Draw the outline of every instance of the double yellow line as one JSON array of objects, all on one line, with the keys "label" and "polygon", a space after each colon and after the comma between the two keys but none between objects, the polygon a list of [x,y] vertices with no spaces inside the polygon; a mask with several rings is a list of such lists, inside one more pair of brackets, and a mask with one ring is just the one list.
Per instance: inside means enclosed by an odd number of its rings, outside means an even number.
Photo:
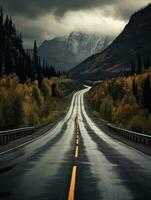
[{"label": "double yellow line", "polygon": [[[71,178],[70,187],[69,191],[68,200],[74,200],[75,194],[76,177],[77,173],[77,167],[78,166],[74,165],[72,170],[72,174]],[[79,129],[77,124],[76,131],[76,141],[75,154],[75,158],[77,159],[79,155],[79,137],[78,133],[79,135]]]}]

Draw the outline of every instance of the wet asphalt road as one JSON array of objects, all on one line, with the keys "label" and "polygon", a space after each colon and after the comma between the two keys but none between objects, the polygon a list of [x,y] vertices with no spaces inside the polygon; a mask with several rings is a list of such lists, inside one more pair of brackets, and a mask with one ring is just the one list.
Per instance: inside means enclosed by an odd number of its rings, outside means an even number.
[{"label": "wet asphalt road", "polygon": [[[89,89],[85,89],[76,93],[73,97],[70,108],[65,118],[58,123],[55,127],[42,137],[31,143],[19,148],[13,150],[7,153],[0,155],[0,200],[48,200],[64,200],[69,198],[71,185],[75,183],[75,193],[71,190],[72,196],[71,198],[77,200],[151,200],[151,157],[144,154],[114,139],[103,132],[98,127],[88,116],[84,106],[83,95]],[[73,166],[76,166],[76,174],[73,181],[71,181]]]}]

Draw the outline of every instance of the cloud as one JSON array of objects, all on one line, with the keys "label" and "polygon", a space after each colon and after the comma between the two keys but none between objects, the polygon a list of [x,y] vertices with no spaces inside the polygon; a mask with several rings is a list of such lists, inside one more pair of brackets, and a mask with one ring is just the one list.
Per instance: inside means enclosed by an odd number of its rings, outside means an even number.
[{"label": "cloud", "polygon": [[42,16],[48,13],[53,13],[54,15],[61,16],[68,11],[74,11],[91,9],[96,8],[101,8],[106,11],[110,11],[109,15],[116,15],[116,17],[119,17],[127,19],[132,13],[133,12],[142,6],[143,6],[151,1],[147,0],[140,0],[134,1],[128,0],[124,0],[124,2],[120,0],[1,0],[2,3],[7,10],[13,14],[18,15],[22,15],[30,18],[33,17],[37,17]]},{"label": "cloud", "polygon": [[128,0],[124,0],[124,2],[122,1],[116,1],[116,3],[104,5],[102,8],[104,15],[109,15],[114,18],[118,19],[122,19],[123,20],[128,21],[131,15],[137,11],[150,3],[150,0],[140,0],[134,1]]},{"label": "cloud", "polygon": [[92,8],[106,4],[108,4],[116,2],[116,0],[93,0],[25,0],[2,0],[3,4],[7,10],[8,10],[12,13],[19,15],[23,15],[27,17],[35,17],[43,15],[43,14],[52,12],[56,14],[57,15],[61,15],[70,10],[74,11],[75,10]]},{"label": "cloud", "polygon": [[125,22],[121,20],[111,18],[110,16],[106,16],[102,15],[101,10],[102,9],[94,9],[92,10],[85,10],[85,12],[81,11],[76,11],[78,12],[71,11],[67,12],[64,16],[65,17],[60,20],[60,23],[64,25],[65,26],[65,30],[68,29],[68,31],[76,30],[79,31],[93,33],[93,32],[104,35],[108,35],[113,36],[118,34],[122,29],[125,24]]},{"label": "cloud", "polygon": [[25,46],[31,46],[33,40],[36,39],[39,41],[39,45],[44,39],[50,39],[53,37],[63,35],[70,32],[75,30],[79,31],[88,32],[93,32],[108,35],[115,36],[120,33],[120,32],[128,21],[130,16],[136,11],[146,5],[151,1],[149,0],[139,0],[135,1],[129,0],[124,0],[124,2],[120,0],[0,0],[0,1],[4,7],[4,9],[8,14],[12,16],[16,25],[17,29],[22,32],[25,39]]},{"label": "cloud", "polygon": [[101,14],[101,10],[99,9],[94,9],[92,10],[85,10],[85,12],[78,10],[80,11],[69,11],[64,14],[64,17],[60,18],[56,17],[52,14],[46,15],[39,18],[33,19],[31,19],[23,17],[14,17],[14,20],[17,25],[18,23],[18,29],[23,31],[23,37],[27,39],[28,41],[28,46],[30,42],[30,40],[32,44],[35,37],[37,39],[39,44],[44,40],[46,39],[50,39],[56,36],[61,36],[69,33],[73,31],[78,31],[90,33],[95,33],[103,35],[113,36],[113,37],[117,35],[123,28],[126,22],[109,17],[107,17]]}]

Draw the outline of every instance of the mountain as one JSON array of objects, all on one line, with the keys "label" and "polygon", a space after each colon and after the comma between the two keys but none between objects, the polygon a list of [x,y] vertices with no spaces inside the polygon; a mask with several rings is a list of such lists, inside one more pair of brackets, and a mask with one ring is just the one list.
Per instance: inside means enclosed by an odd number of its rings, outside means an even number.
[{"label": "mountain", "polygon": [[66,70],[71,69],[84,60],[88,57],[92,55],[102,51],[103,50],[111,43],[112,39],[108,37],[94,34],[91,34],[79,32],[73,32],[64,36],[55,38],[51,40],[47,40],[43,42],[39,48],[39,55],[44,58],[45,58],[48,63],[53,65],[57,67],[55,68]]},{"label": "mountain", "polygon": [[88,79],[93,80],[108,78],[120,75],[126,71],[130,71],[130,67],[133,63],[135,66],[138,61],[138,56],[142,65],[145,59],[147,59],[151,62],[151,4],[146,7],[132,15],[129,22],[126,26],[122,32],[113,42],[110,46],[101,53],[99,53],[90,57],[70,71],[71,76],[84,80]]}]

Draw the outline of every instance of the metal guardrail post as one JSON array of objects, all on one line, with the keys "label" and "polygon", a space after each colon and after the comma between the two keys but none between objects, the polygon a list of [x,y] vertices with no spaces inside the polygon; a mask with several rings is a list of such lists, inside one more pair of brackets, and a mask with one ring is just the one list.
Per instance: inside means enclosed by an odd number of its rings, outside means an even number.
[{"label": "metal guardrail post", "polygon": [[108,124],[108,127],[115,131],[120,135],[123,137],[127,138],[127,139],[132,141],[138,143],[145,145],[151,146],[151,137],[150,135],[146,135],[144,134],[138,133],[131,131],[120,128],[117,127],[110,124]]},{"label": "metal guardrail post", "polygon": [[25,134],[28,134],[33,131],[35,127],[25,127],[23,128],[16,129],[5,131],[0,131],[0,145],[4,145],[11,141],[15,140],[22,137],[23,136],[25,136]]}]

